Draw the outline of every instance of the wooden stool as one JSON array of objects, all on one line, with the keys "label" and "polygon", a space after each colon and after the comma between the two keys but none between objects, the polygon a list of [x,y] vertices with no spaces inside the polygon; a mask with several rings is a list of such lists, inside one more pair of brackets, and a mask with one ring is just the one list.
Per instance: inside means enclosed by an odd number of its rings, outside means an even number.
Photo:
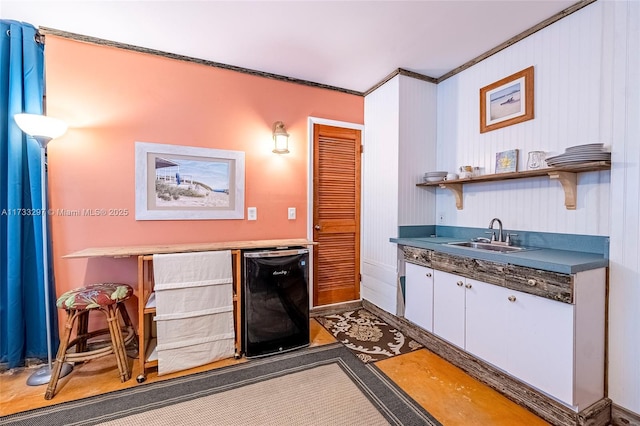
[{"label": "wooden stool", "polygon": [[[130,378],[131,374],[125,348],[126,344],[135,340],[135,332],[123,302],[133,294],[133,289],[129,285],[112,283],[100,283],[68,291],[57,299],[57,308],[66,310],[68,315],[63,336],[62,336],[49,383],[45,395],[46,400],[53,398],[62,367],[65,362],[81,362],[101,357],[106,355],[115,354],[121,381],[125,382]],[[89,313],[93,311],[99,311],[105,314],[107,320],[108,328],[88,332]],[[89,350],[87,340],[102,334],[109,334],[111,343],[100,348]],[[122,317],[127,334],[124,338],[119,321],[118,312]],[[70,340],[74,324],[77,320],[76,339]],[[75,351],[69,350],[75,346]]]}]

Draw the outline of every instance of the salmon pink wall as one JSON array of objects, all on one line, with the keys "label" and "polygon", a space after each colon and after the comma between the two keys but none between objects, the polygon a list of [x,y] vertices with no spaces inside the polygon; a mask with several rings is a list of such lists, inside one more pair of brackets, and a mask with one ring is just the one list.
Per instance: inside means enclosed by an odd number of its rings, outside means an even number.
[{"label": "salmon pink wall", "polygon": [[[48,148],[50,196],[54,267],[58,295],[69,289],[96,281],[117,281],[136,284],[136,259],[62,259],[64,255],[90,247],[227,241],[306,237],[308,155],[307,118],[311,116],[363,124],[364,97],[259,77],[218,68],[110,47],[90,44],[47,35],[45,52],[46,72],[47,114],[65,120],[71,128],[64,136],[51,142]],[[135,188],[134,145],[135,141],[245,151],[245,207],[257,207],[258,221],[231,220],[135,221]],[[290,154],[278,155],[271,152],[271,126],[278,120],[283,121],[290,135]],[[127,209],[128,216],[65,216],[61,210],[75,211],[85,209]],[[297,208],[297,220],[287,220],[287,207]]]}]

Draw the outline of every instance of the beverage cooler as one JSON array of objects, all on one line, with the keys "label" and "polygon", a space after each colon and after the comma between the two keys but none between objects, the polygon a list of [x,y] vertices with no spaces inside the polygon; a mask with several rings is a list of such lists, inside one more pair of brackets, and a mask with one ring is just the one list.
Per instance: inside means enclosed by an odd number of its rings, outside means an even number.
[{"label": "beverage cooler", "polygon": [[264,356],[308,346],[310,342],[309,331],[309,302],[308,279],[309,250],[305,248],[287,248],[282,249],[243,251],[243,290],[242,294],[243,308],[243,349],[247,358]]}]

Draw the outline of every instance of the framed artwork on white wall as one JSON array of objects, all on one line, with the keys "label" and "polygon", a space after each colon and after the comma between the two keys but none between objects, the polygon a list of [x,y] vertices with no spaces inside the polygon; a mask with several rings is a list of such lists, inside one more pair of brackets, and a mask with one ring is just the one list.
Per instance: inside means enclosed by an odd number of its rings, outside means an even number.
[{"label": "framed artwork on white wall", "polygon": [[219,219],[244,219],[244,152],[142,142],[135,142],[136,199],[135,210],[136,220],[196,220]]},{"label": "framed artwork on white wall", "polygon": [[480,89],[480,132],[482,133],[530,120],[534,118],[534,67],[532,66],[502,79]]},{"label": "framed artwork on white wall", "polygon": [[509,151],[498,152],[496,155],[495,173],[508,173],[517,171],[518,159],[518,149],[508,150]]}]

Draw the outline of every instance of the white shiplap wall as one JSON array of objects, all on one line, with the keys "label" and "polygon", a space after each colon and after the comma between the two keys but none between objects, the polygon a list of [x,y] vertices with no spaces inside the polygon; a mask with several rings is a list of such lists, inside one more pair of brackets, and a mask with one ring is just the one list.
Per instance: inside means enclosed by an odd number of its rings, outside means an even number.
[{"label": "white shiplap wall", "polygon": [[422,225],[435,223],[435,191],[417,187],[414,184],[421,182],[426,171],[436,171],[436,120],[437,112],[436,105],[437,86],[431,83],[400,75],[400,116],[399,139],[400,143],[399,166],[399,225]]},{"label": "white shiplap wall", "polygon": [[[495,153],[511,149],[519,149],[519,170],[526,170],[527,153],[536,149],[559,154],[567,147],[580,144],[600,142],[610,145],[612,141],[601,125],[604,92],[607,88],[602,79],[602,6],[599,1],[542,30],[445,81],[437,86],[438,100],[438,168],[455,172],[460,165],[480,166],[485,174],[495,171]],[[437,189],[437,213],[444,213],[447,224],[457,226],[486,227],[491,218],[500,217],[507,229],[601,235],[608,235],[609,172],[595,172],[579,175],[578,206],[574,212],[564,208],[564,194],[559,183],[545,178],[468,185],[464,187],[464,210],[456,210],[453,194],[446,190]],[[535,119],[482,134],[479,130],[479,88],[533,65],[535,72]]]},{"label": "white shiplap wall", "polygon": [[[436,198],[435,214],[444,213],[447,225],[485,227],[493,216],[502,218],[507,229],[598,235],[610,235],[608,394],[614,404],[640,414],[640,159],[640,1],[623,1],[598,1],[438,85],[436,106],[426,101],[415,90],[432,97],[434,87],[396,77],[365,98],[365,179],[363,207],[363,271],[370,271],[369,277],[363,276],[363,297],[391,312],[395,305],[394,278],[395,246],[388,244],[388,237],[396,234],[398,225],[435,224],[432,197]],[[577,211],[564,209],[563,193],[558,183],[540,178],[465,186],[464,210],[456,210],[452,194],[445,190],[424,190],[422,194],[415,192],[414,182],[423,171],[436,169],[454,171],[461,165],[483,166],[485,173],[493,173],[496,152],[516,148],[520,149],[520,163],[526,164],[527,151],[540,150],[559,153],[569,146],[600,141],[611,146],[613,165],[611,172],[593,172],[579,175]],[[483,134],[479,132],[479,88],[531,65],[535,67],[536,119]],[[429,146],[433,133],[431,115],[412,110],[412,106],[425,111],[437,110],[437,161],[435,166]],[[410,163],[410,170],[402,168],[403,162]]]},{"label": "white shiplap wall", "polygon": [[[640,1],[598,1],[442,83],[437,86],[437,169],[453,171],[463,164],[482,166],[487,174],[493,171],[496,152],[516,148],[521,150],[520,161],[524,164],[528,150],[542,150],[560,153],[568,146],[601,141],[612,147],[612,171],[580,174],[577,211],[566,211],[559,183],[540,178],[469,186],[465,188],[465,210],[456,211],[452,195],[445,190],[425,190],[436,194],[436,213],[444,213],[448,224],[456,226],[485,227],[492,216],[502,217],[506,228],[565,233],[610,235],[608,394],[615,404],[640,415],[640,213]],[[409,134],[403,132],[403,113],[412,117],[407,122],[416,123],[410,102],[403,103],[398,93],[411,100],[411,86],[395,78],[365,98],[365,195],[363,209],[363,270],[375,266],[381,280],[369,279],[370,289],[364,284],[363,297],[390,311],[395,305],[395,293],[383,297],[377,288],[391,289],[392,250],[387,243],[389,236],[396,235],[398,224],[434,224],[432,200],[427,197],[426,211],[412,210],[421,203],[411,196],[413,175],[396,165],[403,160],[411,160],[411,149],[396,151],[385,144]],[[479,133],[479,88],[531,65],[535,66],[536,116],[534,120],[484,134]],[[392,199],[402,200],[398,211],[387,203]],[[431,159],[425,158],[425,170],[432,170]],[[430,124],[419,129],[430,134]],[[425,86],[425,94],[434,88]],[[412,142],[417,150],[421,144]]]},{"label": "white shiplap wall", "polygon": [[[452,170],[463,164],[483,166],[487,174],[493,171],[496,151],[519,148],[521,165],[526,162],[526,152],[539,149],[559,153],[569,146],[585,143],[602,142],[612,147],[612,172],[598,172],[579,175],[578,208],[574,211],[564,210],[562,193],[558,183],[539,178],[516,181],[481,184],[465,187],[464,210],[456,211],[452,194],[440,189],[437,194],[437,212],[444,212],[449,224],[459,226],[486,226],[489,219],[495,216],[502,218],[506,228],[577,234],[610,235],[608,394],[615,404],[640,415],[640,177],[640,1],[599,1],[588,6],[469,69],[438,85],[438,167]],[[478,94],[479,88],[530,65],[535,66],[535,120],[483,134],[479,133],[479,117]]]},{"label": "white shiplap wall", "polygon": [[608,88],[611,99],[603,116],[610,124],[610,136],[613,141],[611,183],[611,196],[610,213],[611,217],[609,319],[609,396],[614,403],[640,415],[640,206],[640,2],[635,1],[605,2],[603,19],[605,26],[603,47],[607,58],[605,63],[607,74],[605,78],[610,84]]},{"label": "white shiplap wall", "polygon": [[399,124],[399,78],[395,77],[365,98],[364,114],[365,124],[363,167],[362,230],[361,262],[362,268],[361,297],[390,312],[395,314],[396,300],[395,279],[394,275],[395,269],[396,247],[389,242],[389,237],[397,234],[398,212],[397,206],[398,192],[398,148],[397,144]]},{"label": "white shiplap wall", "polygon": [[435,222],[435,193],[414,186],[420,182],[425,171],[435,169],[436,85],[404,76],[396,76],[365,98],[365,123],[366,127],[363,162],[364,183],[363,188],[363,209],[362,216],[363,242],[361,251],[362,267],[362,279],[361,294],[363,298],[392,313],[396,313],[397,281],[397,246],[388,239],[397,236],[399,225],[422,225]]}]

